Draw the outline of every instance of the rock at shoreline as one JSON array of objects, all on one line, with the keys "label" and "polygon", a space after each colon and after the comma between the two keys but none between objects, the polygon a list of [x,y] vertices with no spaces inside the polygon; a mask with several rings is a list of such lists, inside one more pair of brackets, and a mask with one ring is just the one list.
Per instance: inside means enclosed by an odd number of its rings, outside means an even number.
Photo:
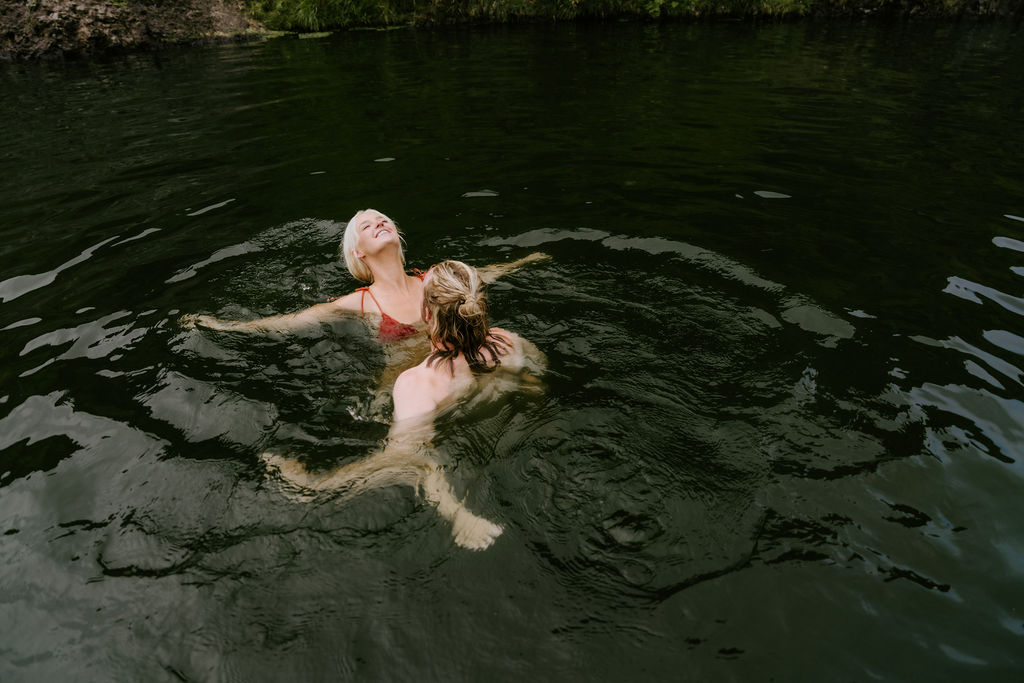
[{"label": "rock at shoreline", "polygon": [[0,59],[27,58],[98,52],[115,48],[134,48],[170,43],[190,42],[242,34],[254,28],[248,19],[239,0],[2,0],[0,4]]}]

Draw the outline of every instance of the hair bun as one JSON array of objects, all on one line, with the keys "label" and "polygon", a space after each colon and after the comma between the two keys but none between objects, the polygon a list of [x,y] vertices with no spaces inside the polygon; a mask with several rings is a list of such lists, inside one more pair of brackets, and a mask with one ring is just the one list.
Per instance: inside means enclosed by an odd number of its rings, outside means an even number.
[{"label": "hair bun", "polygon": [[460,298],[460,300],[464,302],[459,305],[458,312],[461,317],[468,319],[479,317],[483,312],[479,297],[465,298]]}]

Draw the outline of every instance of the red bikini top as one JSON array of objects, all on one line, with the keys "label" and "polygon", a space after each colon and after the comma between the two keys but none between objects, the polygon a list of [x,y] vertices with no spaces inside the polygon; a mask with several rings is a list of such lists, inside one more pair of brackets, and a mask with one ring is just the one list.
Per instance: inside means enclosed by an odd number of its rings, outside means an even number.
[{"label": "red bikini top", "polygon": [[[389,316],[382,308],[369,287],[361,287],[354,291],[362,292],[361,305],[361,312],[365,317],[365,296],[368,292],[380,311],[382,317],[379,329],[378,338],[380,342],[394,342],[421,332],[415,326],[403,323]],[[426,274],[415,269],[413,273],[422,281]]]}]

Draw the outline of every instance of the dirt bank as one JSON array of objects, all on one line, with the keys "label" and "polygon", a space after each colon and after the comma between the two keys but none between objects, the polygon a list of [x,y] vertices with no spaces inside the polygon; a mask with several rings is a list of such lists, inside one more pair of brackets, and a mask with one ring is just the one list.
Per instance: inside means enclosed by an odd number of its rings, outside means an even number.
[{"label": "dirt bank", "polygon": [[0,0],[0,59],[30,58],[99,52],[120,48],[137,48],[173,43],[186,43],[241,35],[259,28],[245,16],[242,0]]}]

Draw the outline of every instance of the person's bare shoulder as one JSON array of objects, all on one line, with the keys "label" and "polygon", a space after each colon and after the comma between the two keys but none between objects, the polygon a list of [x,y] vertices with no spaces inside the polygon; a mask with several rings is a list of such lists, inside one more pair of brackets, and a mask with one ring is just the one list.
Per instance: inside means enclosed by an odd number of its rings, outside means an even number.
[{"label": "person's bare shoulder", "polygon": [[435,373],[424,362],[401,373],[397,379],[393,390],[394,412],[394,417],[396,421],[432,413],[437,408],[437,401],[435,397],[434,377]]},{"label": "person's bare shoulder", "polygon": [[523,345],[524,339],[517,334],[503,328],[491,327],[490,334],[505,342],[509,347],[504,353],[501,359],[501,364],[508,369],[517,369],[522,365],[523,353]]},{"label": "person's bare shoulder", "polygon": [[526,369],[537,374],[542,373],[547,363],[543,353],[529,340],[513,332],[500,328],[491,328],[491,332],[504,338],[512,347],[508,354],[502,359],[502,364],[506,369],[516,371]]},{"label": "person's bare shoulder", "polygon": [[489,327],[489,333],[491,334],[500,336],[506,339],[511,343],[516,344],[521,338],[515,333],[503,328],[495,327]]},{"label": "person's bare shoulder", "polygon": [[414,389],[419,388],[429,381],[430,370],[423,361],[423,362],[402,372],[398,377],[395,384],[396,390],[400,387],[404,389]]},{"label": "person's bare shoulder", "polygon": [[512,348],[515,352],[519,352],[521,350],[524,339],[517,334],[503,328],[491,327],[490,330],[490,334],[498,336],[512,346]]},{"label": "person's bare shoulder", "polygon": [[359,312],[363,310],[363,302],[364,292],[357,290],[331,301],[330,304],[346,311]]}]

